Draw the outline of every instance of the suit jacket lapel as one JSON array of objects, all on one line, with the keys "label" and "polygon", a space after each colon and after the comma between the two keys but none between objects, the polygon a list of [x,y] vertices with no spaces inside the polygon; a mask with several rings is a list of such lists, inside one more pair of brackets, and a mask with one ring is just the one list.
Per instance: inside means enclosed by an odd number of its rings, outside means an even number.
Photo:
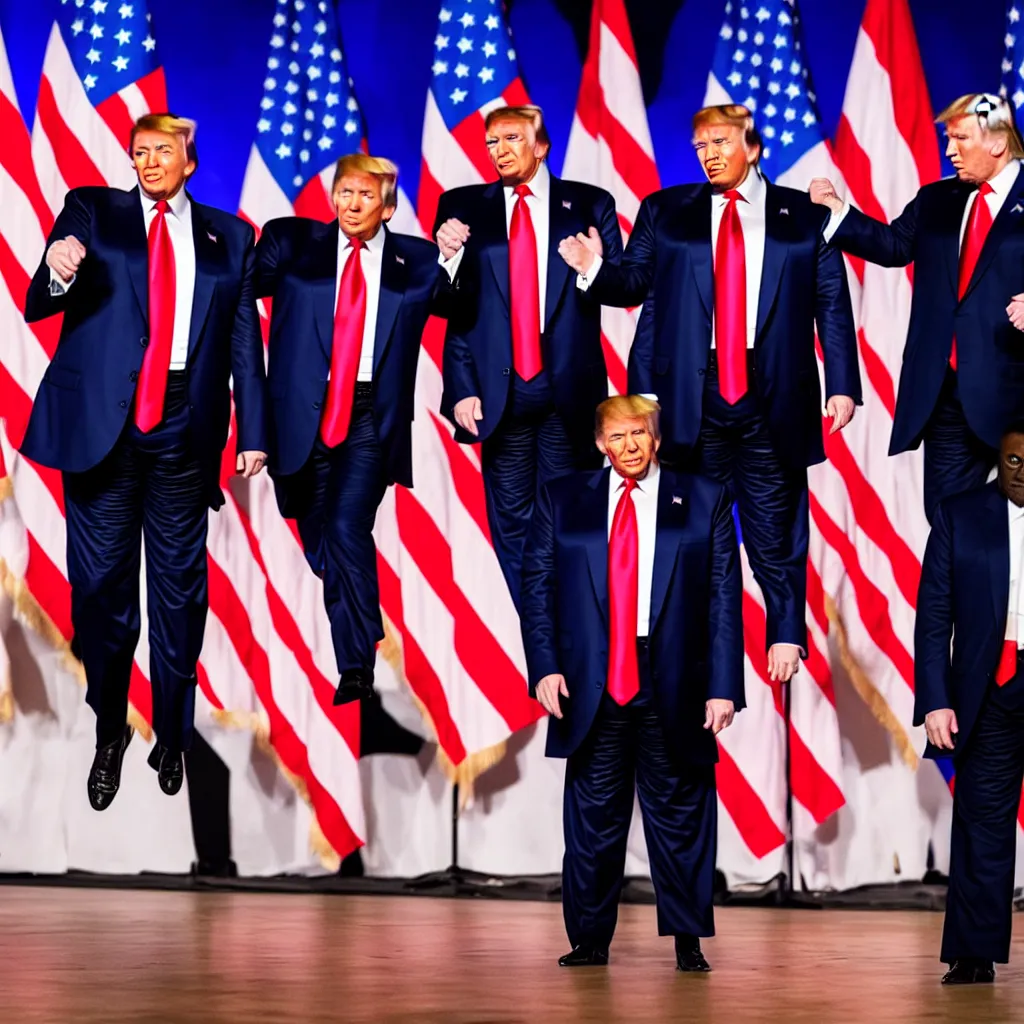
[{"label": "suit jacket lapel", "polygon": [[951,189],[949,202],[939,204],[940,227],[944,236],[943,253],[951,288],[954,296],[958,295],[960,236],[960,229],[966,204],[971,193],[971,189],[961,182],[955,181]]},{"label": "suit jacket lapel", "polygon": [[506,307],[510,309],[510,301],[508,239],[506,222],[504,189],[500,182],[494,182],[484,190],[484,224],[482,225],[486,247],[492,272]]},{"label": "suit jacket lapel", "polygon": [[1017,177],[989,231],[965,293],[966,297],[985,273],[992,262],[1004,237],[1012,230],[1018,229],[1022,223],[1022,214],[1024,214],[1024,168],[1018,170]]},{"label": "suit jacket lapel", "polygon": [[1009,525],[1006,499],[993,484],[990,488],[991,493],[988,505],[988,514],[991,520],[990,533],[994,543],[986,545],[994,619],[997,625],[997,632],[1000,638],[1004,635],[1009,597]]},{"label": "suit jacket lapel", "polygon": [[375,328],[373,356],[373,372],[375,376],[388,345],[407,284],[408,272],[403,259],[397,249],[397,244],[385,226],[385,242],[383,251],[377,317]]},{"label": "suit jacket lapel", "polygon": [[575,234],[571,210],[562,204],[567,195],[563,181],[550,174],[549,205],[549,244],[547,260],[547,283],[545,305],[544,327],[552,322],[570,275],[568,266],[559,254],[558,247],[561,240],[571,234]]},{"label": "suit jacket lapel", "polygon": [[321,346],[326,358],[330,362],[333,344],[334,310],[336,296],[338,259],[339,224],[335,221],[329,225],[324,225],[322,231],[318,231],[309,256],[317,275],[312,297],[314,304],[314,319]]},{"label": "suit jacket lapel", "polygon": [[607,624],[608,618],[608,500],[610,469],[606,469],[594,475],[579,507],[578,516],[578,527],[587,532],[586,547],[591,577],[596,599]]},{"label": "suit jacket lapel", "polygon": [[767,188],[765,215],[765,241],[758,304],[757,326],[755,337],[759,338],[775,299],[788,253],[787,227],[789,214],[783,214],[776,188],[768,183]]},{"label": "suit jacket lapel", "polygon": [[188,346],[188,359],[192,358],[200,339],[209,311],[217,277],[217,268],[226,256],[225,243],[202,215],[200,207],[190,197],[193,241],[195,256],[195,278]]},{"label": "suit jacket lapel", "polygon": [[711,185],[705,185],[694,200],[685,207],[684,237],[692,240],[691,249],[691,262],[698,291],[709,320],[713,316],[714,296],[713,261],[711,235],[712,192]]},{"label": "suit jacket lapel", "polygon": [[676,566],[678,553],[679,529],[685,525],[688,512],[688,494],[674,474],[662,469],[659,485],[656,536],[652,578],[649,629],[649,636],[653,633],[663,609],[665,600]]},{"label": "suit jacket lapel", "polygon": [[135,187],[125,196],[118,216],[121,222],[116,236],[125,240],[125,252],[129,276],[144,318],[148,319],[148,244],[144,213],[139,188]]}]

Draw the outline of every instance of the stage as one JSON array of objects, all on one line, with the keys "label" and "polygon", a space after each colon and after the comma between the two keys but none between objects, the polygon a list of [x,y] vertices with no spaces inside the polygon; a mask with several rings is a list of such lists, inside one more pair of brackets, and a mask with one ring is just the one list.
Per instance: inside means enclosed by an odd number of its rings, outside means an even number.
[{"label": "stage", "polygon": [[564,970],[554,962],[567,948],[557,903],[406,897],[155,891],[4,886],[0,905],[0,1019],[6,1024],[212,1024],[244,1022],[407,1022],[448,1024],[593,1021],[812,1022],[1009,1021],[1019,1019],[1024,979],[1024,930],[1017,921],[1013,966],[999,968],[995,986],[942,989],[937,953],[942,916],[927,911],[865,911],[720,908],[717,913],[719,936],[704,945],[715,971],[704,977],[676,973],[671,940],[657,938],[654,907],[623,904],[609,968]]}]

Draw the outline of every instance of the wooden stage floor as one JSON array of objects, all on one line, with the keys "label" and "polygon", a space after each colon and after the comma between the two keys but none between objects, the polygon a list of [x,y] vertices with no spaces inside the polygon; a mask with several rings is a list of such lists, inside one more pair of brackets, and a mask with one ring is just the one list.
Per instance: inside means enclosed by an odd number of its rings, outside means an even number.
[{"label": "wooden stage floor", "polygon": [[420,1024],[488,1024],[590,1021],[815,1022],[991,1022],[1024,1020],[1024,927],[1017,925],[1013,964],[999,970],[996,985],[953,990],[938,985],[942,968],[936,960],[942,917],[937,913],[892,911],[817,911],[726,908],[717,913],[719,936],[704,945],[715,972],[705,977],[675,973],[671,939],[658,939],[653,906],[623,905],[610,967],[564,971],[554,961],[567,949],[557,904],[401,897],[136,891],[4,886],[0,891],[0,1020],[5,1024],[215,1024],[297,1022],[416,1022]]}]

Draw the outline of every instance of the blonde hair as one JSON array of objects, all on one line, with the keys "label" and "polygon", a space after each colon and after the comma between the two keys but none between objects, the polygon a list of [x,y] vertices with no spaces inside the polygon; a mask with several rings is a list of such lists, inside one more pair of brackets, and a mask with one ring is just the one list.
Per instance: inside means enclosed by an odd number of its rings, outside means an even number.
[{"label": "blonde hair", "polygon": [[935,123],[948,126],[949,122],[971,114],[977,116],[981,128],[985,131],[1006,136],[1009,152],[1012,159],[1024,159],[1024,145],[1016,125],[1012,106],[1005,98],[986,93],[972,94],[961,95],[937,115]]},{"label": "blonde hair", "polygon": [[692,120],[692,130],[695,135],[699,129],[714,125],[728,125],[742,130],[745,145],[750,148],[757,147],[757,156],[754,163],[759,163],[763,148],[763,142],[751,112],[745,105],[731,103],[704,107],[695,113]]},{"label": "blonde hair", "polygon": [[504,120],[525,122],[531,124],[534,129],[537,142],[550,147],[551,141],[544,122],[542,109],[535,105],[519,105],[498,107],[488,112],[485,119],[485,131],[490,132],[492,125],[497,122]]},{"label": "blonde hair", "polygon": [[395,208],[397,204],[397,186],[398,168],[396,164],[387,159],[358,152],[341,157],[336,164],[332,186],[332,194],[341,180],[347,174],[360,174],[369,175],[377,179],[380,184],[382,201],[385,208]]},{"label": "blonde hair", "polygon": [[187,158],[198,167],[198,156],[195,139],[196,135],[197,123],[193,120],[165,112],[145,114],[136,120],[131,130],[128,149],[129,155],[133,155],[135,138],[139,132],[152,131],[175,136],[181,138],[184,144]]},{"label": "blonde hair", "polygon": [[660,416],[661,406],[657,401],[638,395],[631,394],[613,396],[601,402],[597,407],[595,414],[595,437],[602,438],[606,422],[614,417],[636,419],[643,418],[652,437],[656,439],[660,439]]}]

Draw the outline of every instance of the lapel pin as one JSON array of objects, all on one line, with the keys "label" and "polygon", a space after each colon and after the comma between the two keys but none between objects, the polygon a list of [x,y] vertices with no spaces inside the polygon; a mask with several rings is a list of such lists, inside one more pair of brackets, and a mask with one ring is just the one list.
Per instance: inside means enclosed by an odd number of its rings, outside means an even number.
[{"label": "lapel pin", "polygon": [[789,209],[784,207],[779,210],[780,215],[785,216],[789,216]]},{"label": "lapel pin", "polygon": [[675,495],[673,495],[672,500],[673,505],[677,504],[682,505],[682,497]]},{"label": "lapel pin", "polygon": [[1020,213],[1024,212],[1024,207],[1018,202],[1013,208],[1011,212],[1016,213]]},{"label": "lapel pin", "polygon": [[567,200],[563,200],[562,203],[563,208],[568,209],[566,210],[571,210],[571,205],[572,207],[571,201]]},{"label": "lapel pin", "polygon": [[405,259],[400,256],[396,254],[395,258],[397,263],[403,265],[404,267]]},{"label": "lapel pin", "polygon": [[218,239],[214,233],[208,231],[207,234],[208,239],[213,243],[217,243]]}]

